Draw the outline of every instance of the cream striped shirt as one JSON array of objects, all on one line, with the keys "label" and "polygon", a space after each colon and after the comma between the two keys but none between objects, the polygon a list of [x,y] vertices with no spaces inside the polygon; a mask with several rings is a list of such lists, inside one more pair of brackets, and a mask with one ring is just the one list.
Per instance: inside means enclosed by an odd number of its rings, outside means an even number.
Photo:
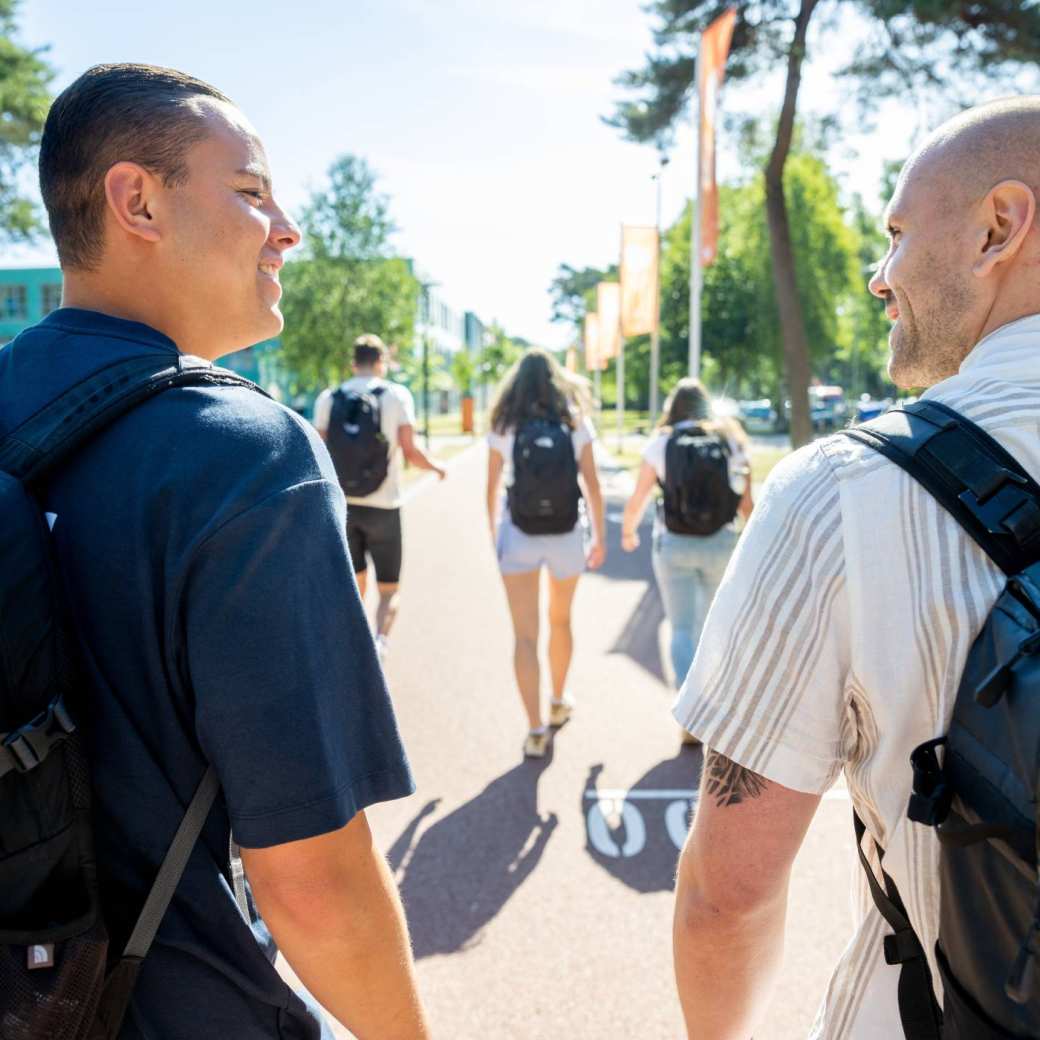
[{"label": "cream striped shirt", "polygon": [[[915,746],[946,731],[966,654],[1004,584],[1004,576],[921,487],[894,464],[852,439],[838,435],[809,445],[785,459],[771,475],[709,613],[696,658],[675,705],[675,717],[705,743],[741,765],[792,789],[822,794],[844,772],[853,803],[875,839],[886,849],[885,868],[896,882],[921,941],[931,957],[937,935],[939,910],[938,843],[932,831],[905,819],[912,782],[908,756]],[[981,340],[955,375],[925,394],[958,410],[994,435],[1036,479],[1040,479],[1040,314],[1008,324]],[[860,878],[855,907],[855,931],[831,979],[811,1035],[814,1040],[890,1040],[901,1036],[896,996],[899,968],[885,965],[881,938],[888,931]]]}]

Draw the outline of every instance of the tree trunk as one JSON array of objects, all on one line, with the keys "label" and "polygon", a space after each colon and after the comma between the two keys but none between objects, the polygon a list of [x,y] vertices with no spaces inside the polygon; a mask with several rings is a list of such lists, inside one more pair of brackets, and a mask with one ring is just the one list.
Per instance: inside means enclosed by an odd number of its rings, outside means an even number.
[{"label": "tree trunk", "polygon": [[774,282],[779,313],[788,392],[790,397],[790,433],[793,447],[800,447],[812,439],[812,427],[808,395],[810,368],[808,342],[801,302],[798,292],[795,262],[783,182],[784,167],[791,147],[809,21],[819,0],[803,0],[795,22],[795,32],[789,53],[785,93],[774,147],[765,171],[766,207],[772,257]]}]

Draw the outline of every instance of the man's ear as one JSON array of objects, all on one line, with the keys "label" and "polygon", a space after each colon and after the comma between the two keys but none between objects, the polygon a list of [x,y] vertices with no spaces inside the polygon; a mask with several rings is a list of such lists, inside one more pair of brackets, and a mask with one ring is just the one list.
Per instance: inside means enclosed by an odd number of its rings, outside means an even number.
[{"label": "man's ear", "polygon": [[107,171],[104,184],[109,211],[121,229],[127,234],[152,243],[160,241],[161,234],[155,220],[155,203],[160,184],[157,177],[136,163],[124,161],[115,164]]},{"label": "man's ear", "polygon": [[982,202],[983,212],[982,232],[986,235],[973,266],[975,276],[985,277],[994,272],[998,265],[1012,260],[1019,252],[1034,222],[1036,215],[1036,200],[1033,190],[1021,181],[1010,180],[1001,182],[993,188]]}]

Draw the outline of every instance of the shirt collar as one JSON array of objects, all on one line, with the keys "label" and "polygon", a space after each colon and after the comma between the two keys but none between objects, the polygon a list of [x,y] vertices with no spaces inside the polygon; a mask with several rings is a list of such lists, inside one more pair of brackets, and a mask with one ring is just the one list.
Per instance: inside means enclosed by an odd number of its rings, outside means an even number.
[{"label": "shirt collar", "polygon": [[1007,381],[1040,378],[1040,314],[1033,314],[1018,319],[1000,327],[981,339],[962,362],[959,370],[959,374],[974,377],[983,376],[1000,378]]},{"label": "shirt collar", "polygon": [[165,352],[179,353],[177,346],[172,339],[148,325],[95,311],[70,307],[63,307],[49,313],[38,325],[44,328],[132,341],[136,344],[152,346]]}]

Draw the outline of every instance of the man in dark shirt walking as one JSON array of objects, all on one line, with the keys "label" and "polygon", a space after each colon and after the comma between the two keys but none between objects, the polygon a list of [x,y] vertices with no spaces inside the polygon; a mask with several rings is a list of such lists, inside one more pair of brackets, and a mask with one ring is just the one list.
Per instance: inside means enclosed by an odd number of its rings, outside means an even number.
[{"label": "man in dark shirt walking", "polygon": [[[222,790],[142,969],[121,1037],[156,1040],[311,1040],[329,1034],[309,1000],[293,993],[272,967],[275,942],[312,995],[363,1040],[422,1040],[428,1033],[416,988],[407,931],[396,888],[367,826],[365,806],[412,793],[412,779],[356,588],[345,541],[344,500],[328,455],[311,428],[288,410],[245,388],[197,386],[161,393],[106,429],[61,469],[43,493],[89,680],[88,746],[94,782],[99,875],[113,950],[121,949],[181,817],[209,762],[216,768]],[[48,116],[40,156],[41,188],[65,277],[63,306],[0,351],[0,436],[98,369],[132,356],[192,354],[210,361],[281,331],[279,271],[300,233],[274,200],[263,145],[243,115],[217,89],[177,72],[135,64],[91,68],[58,98]],[[228,849],[231,832],[241,846],[255,906],[251,928],[240,916],[229,884]]]}]

